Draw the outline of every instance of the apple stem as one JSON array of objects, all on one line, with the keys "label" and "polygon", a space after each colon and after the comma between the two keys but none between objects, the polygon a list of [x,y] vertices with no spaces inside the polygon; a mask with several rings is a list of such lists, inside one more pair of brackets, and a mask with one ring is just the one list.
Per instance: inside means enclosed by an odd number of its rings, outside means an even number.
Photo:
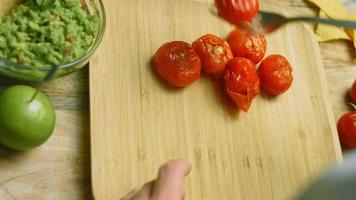
[{"label": "apple stem", "polygon": [[39,92],[39,90],[37,87],[36,90],[31,99],[29,102],[29,103],[33,102],[33,101]]}]

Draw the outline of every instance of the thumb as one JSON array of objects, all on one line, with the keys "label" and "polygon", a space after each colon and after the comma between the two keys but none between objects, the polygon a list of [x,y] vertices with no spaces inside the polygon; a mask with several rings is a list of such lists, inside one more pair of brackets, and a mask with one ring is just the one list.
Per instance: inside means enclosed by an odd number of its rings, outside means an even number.
[{"label": "thumb", "polygon": [[175,160],[177,161],[172,161],[162,166],[161,167],[159,171],[158,177],[155,183],[152,195],[152,199],[157,200],[180,200],[184,194],[183,193],[183,185],[182,187],[184,177],[190,172],[191,166],[187,161],[181,160]]}]

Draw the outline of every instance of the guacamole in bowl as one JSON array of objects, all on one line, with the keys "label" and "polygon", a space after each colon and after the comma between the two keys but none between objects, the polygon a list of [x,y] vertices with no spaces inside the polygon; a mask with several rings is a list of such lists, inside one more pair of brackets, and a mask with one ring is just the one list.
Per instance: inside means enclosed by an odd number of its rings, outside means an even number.
[{"label": "guacamole in bowl", "polygon": [[32,0],[27,0],[12,8],[9,13],[0,18],[0,74],[23,80],[36,81],[43,81],[48,79],[65,75],[83,67],[87,62],[89,58],[96,49],[102,39],[105,26],[105,14],[102,2],[99,0],[54,0],[52,5],[45,9],[41,9],[34,5]]}]

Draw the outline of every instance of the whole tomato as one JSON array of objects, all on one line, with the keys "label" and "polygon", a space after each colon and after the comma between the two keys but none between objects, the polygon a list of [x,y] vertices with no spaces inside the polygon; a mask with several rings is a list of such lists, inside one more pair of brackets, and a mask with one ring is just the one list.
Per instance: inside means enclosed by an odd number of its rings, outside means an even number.
[{"label": "whole tomato", "polygon": [[256,69],[255,68],[255,64],[251,61],[245,58],[238,57],[231,60],[228,64],[224,76],[225,84],[225,88],[226,92],[229,96],[239,108],[246,112],[249,110],[251,104],[254,97],[257,96],[260,90],[260,81],[257,75]]},{"label": "whole tomato", "polygon": [[356,111],[352,111],[352,112],[347,113],[340,118],[337,125],[339,137],[341,143],[344,147],[349,149],[356,148]]},{"label": "whole tomato", "polygon": [[258,0],[215,0],[215,5],[217,9],[218,15],[227,21],[233,24],[237,25],[241,23],[246,21],[250,21],[258,14],[259,10],[259,4]]},{"label": "whole tomato", "polygon": [[263,60],[259,67],[258,72],[261,82],[261,87],[267,92],[273,95],[279,95],[283,93],[289,89],[290,88],[293,81],[292,70],[292,68],[290,64],[286,58],[280,55],[275,54],[275,55],[268,56],[265,60]]},{"label": "whole tomato", "polygon": [[200,78],[201,66],[201,62],[199,57],[190,44],[182,41],[175,41],[166,43],[159,48],[154,56],[153,60],[155,68],[158,74],[170,85],[174,87],[183,87],[187,86],[195,81]]},{"label": "whole tomato", "polygon": [[207,34],[196,40],[192,45],[194,49],[201,59],[203,71],[206,73],[211,75],[215,77],[220,77],[224,73],[226,65],[233,57],[230,47],[228,43],[222,39],[216,36],[211,34]]},{"label": "whole tomato", "polygon": [[235,57],[242,57],[247,58],[254,62],[256,64],[260,62],[263,58],[265,54],[267,46],[267,44],[266,40],[264,36],[244,29],[237,27],[228,35],[227,40]]}]

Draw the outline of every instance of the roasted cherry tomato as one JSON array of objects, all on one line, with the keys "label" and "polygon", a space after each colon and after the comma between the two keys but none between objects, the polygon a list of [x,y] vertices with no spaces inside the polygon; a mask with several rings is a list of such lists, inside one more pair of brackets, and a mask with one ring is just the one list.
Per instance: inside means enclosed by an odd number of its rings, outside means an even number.
[{"label": "roasted cherry tomato", "polygon": [[350,96],[353,104],[356,104],[356,81],[355,81],[350,91]]},{"label": "roasted cherry tomato", "polygon": [[173,41],[163,45],[159,48],[154,56],[153,60],[155,68],[158,74],[170,85],[176,87],[184,87],[190,84],[199,79],[201,70],[201,63],[200,59],[198,55],[191,46],[191,45],[185,42],[181,41]]},{"label": "roasted cherry tomato", "polygon": [[228,64],[224,75],[225,85],[225,89],[227,93],[237,106],[241,109],[246,112],[248,111],[254,97],[257,96],[260,90],[260,81],[257,75],[256,69],[255,68],[255,64],[251,61],[245,58],[238,57],[231,60]]},{"label": "roasted cherry tomato", "polygon": [[215,5],[217,9],[218,15],[227,21],[233,24],[237,25],[241,23],[246,21],[250,22],[257,15],[259,11],[259,5],[258,0],[215,0]]},{"label": "roasted cherry tomato", "polygon": [[201,59],[203,71],[208,74],[210,74],[216,77],[220,77],[224,73],[226,65],[233,57],[229,44],[227,42],[216,36],[211,34],[207,34],[196,40],[192,45],[194,49]]},{"label": "roasted cherry tomato", "polygon": [[248,31],[237,27],[236,29],[231,32],[228,36],[227,40],[235,57],[242,57],[247,58],[254,62],[256,64],[260,62],[263,58],[265,54],[267,46],[266,38],[262,35],[251,32],[253,31]]},{"label": "roasted cherry tomato", "polygon": [[337,129],[338,127],[339,138],[341,143],[344,147],[349,149],[354,148],[356,148],[356,111],[354,111],[344,115],[339,119]]},{"label": "roasted cherry tomato", "polygon": [[280,55],[272,55],[268,57],[260,64],[258,71],[258,72],[261,82],[261,87],[267,92],[273,95],[279,95],[283,93],[289,89],[290,88],[293,81],[292,71],[292,67],[291,66],[286,58]]}]

